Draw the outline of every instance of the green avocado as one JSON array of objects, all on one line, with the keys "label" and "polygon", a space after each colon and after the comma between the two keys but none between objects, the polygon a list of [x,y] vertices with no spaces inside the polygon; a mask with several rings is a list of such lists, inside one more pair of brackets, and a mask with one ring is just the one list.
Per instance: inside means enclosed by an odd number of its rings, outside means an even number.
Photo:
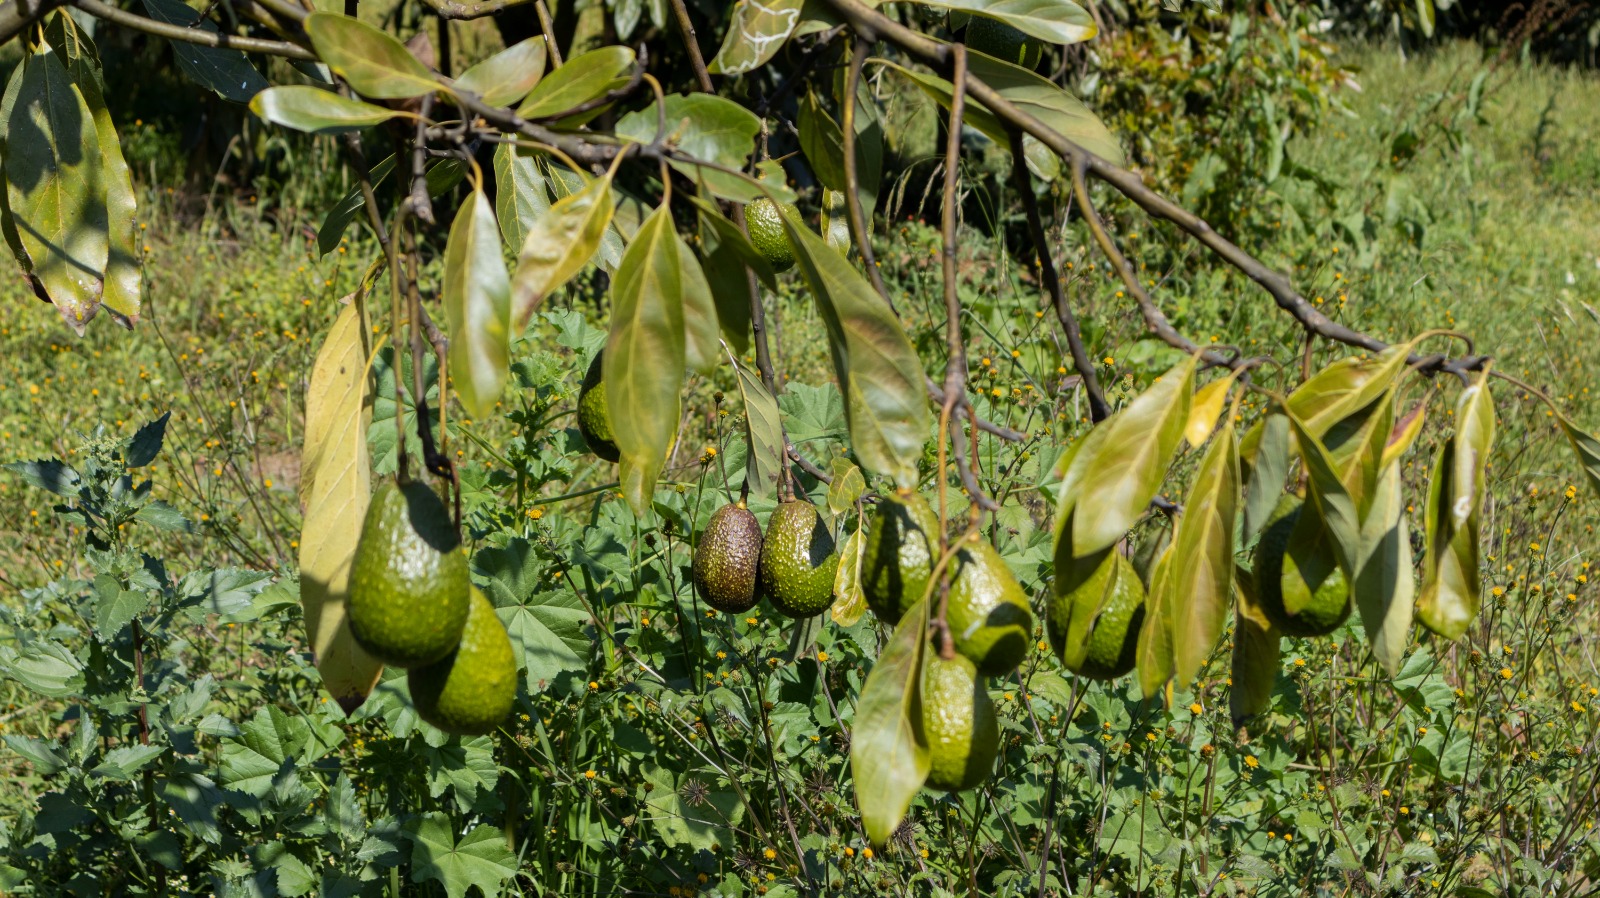
[{"label": "green avocado", "polygon": [[470,610],[459,644],[453,652],[433,664],[412,668],[408,673],[408,683],[416,711],[422,719],[447,732],[459,735],[482,735],[492,732],[507,717],[517,693],[517,669],[509,637],[489,600],[474,585],[470,590]]},{"label": "green avocado", "polygon": [[1082,663],[1070,668],[1078,675],[1097,680],[1111,680],[1126,674],[1134,668],[1139,634],[1146,611],[1146,590],[1132,565],[1121,553],[1112,551],[1114,575],[1110,584],[1110,594],[1104,597],[1104,604],[1092,625]]},{"label": "green avocado", "polygon": [[387,481],[372,495],[352,563],[347,611],[351,632],[363,649],[383,663],[405,668],[433,662],[448,654],[459,641],[467,616],[469,582],[466,557],[460,552],[457,533],[445,506],[431,488],[417,481],[398,486]]},{"label": "green avocado", "polygon": [[604,460],[615,463],[620,459],[620,450],[615,443],[607,406],[606,394],[602,381],[602,352],[596,354],[589,367],[580,387],[578,407],[578,422],[581,435],[591,451]]},{"label": "green avocado", "polygon": [[966,28],[964,42],[969,48],[1000,60],[1031,70],[1038,66],[1043,54],[1043,43],[1010,25],[988,16],[972,15]]},{"label": "green avocado", "polygon": [[797,211],[792,204],[783,204],[781,213],[779,205],[770,199],[761,198],[745,206],[746,225],[751,242],[756,250],[765,258],[774,271],[781,272],[795,265],[795,251],[783,223],[782,214],[798,215]]},{"label": "green avocado", "polygon": [[798,619],[814,616],[828,609],[832,603],[834,581],[839,562],[833,538],[814,507],[806,500],[782,502],[770,517],[763,542],[758,571],[760,588],[780,613]]},{"label": "green avocado", "polygon": [[695,549],[692,560],[693,580],[700,595],[712,608],[729,613],[743,613],[758,603],[757,579],[763,539],[761,527],[754,514],[741,502],[727,504],[713,513]]},{"label": "green avocado", "polygon": [[[1286,494],[1275,508],[1264,528],[1254,553],[1254,576],[1262,609],[1274,626],[1286,635],[1308,637],[1327,636],[1345,622],[1351,612],[1351,595],[1348,582],[1330,547],[1325,542],[1290,557],[1288,553],[1290,538],[1304,506],[1301,498]],[[1286,575],[1300,578],[1311,588],[1312,602],[1297,614],[1289,615],[1284,603],[1283,582]],[[1287,556],[1292,565],[1284,564]]]},{"label": "green avocado", "polygon": [[997,551],[987,542],[974,535],[957,552],[953,562],[956,566],[949,589],[947,619],[957,651],[972,660],[978,671],[987,676],[1001,676],[1016,668],[1026,653],[1032,632],[1033,618],[1025,593]]},{"label": "green avocado", "polygon": [[879,502],[868,526],[861,559],[861,584],[868,605],[878,618],[892,627],[923,596],[938,556],[940,531],[938,517],[922,496],[910,491],[888,494]]},{"label": "green avocado", "polygon": [[928,654],[923,673],[922,722],[931,762],[926,785],[948,791],[962,791],[979,785],[992,771],[999,744],[999,728],[992,703],[973,663],[959,653],[949,662],[942,659],[933,645],[925,647]]}]

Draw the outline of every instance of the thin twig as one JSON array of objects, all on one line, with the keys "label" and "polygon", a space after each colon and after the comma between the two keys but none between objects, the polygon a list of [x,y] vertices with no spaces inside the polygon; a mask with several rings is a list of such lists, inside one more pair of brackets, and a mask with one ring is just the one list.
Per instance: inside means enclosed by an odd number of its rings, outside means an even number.
[{"label": "thin twig", "polygon": [[871,241],[870,220],[861,203],[856,148],[855,118],[857,93],[864,64],[871,49],[871,42],[858,38],[855,43],[850,66],[847,71],[844,94],[841,104],[844,173],[846,181],[846,199],[849,226],[872,284],[888,306],[898,316],[898,312],[882,277]]},{"label": "thin twig", "polygon": [[536,13],[539,19],[542,33],[545,38],[547,49],[553,68],[559,68],[563,63],[563,58],[554,33],[552,17],[544,0],[534,0]]},{"label": "thin twig", "polygon": [[531,0],[489,0],[477,3],[462,3],[451,0],[423,0],[441,19],[452,20],[471,20],[493,15],[509,8],[526,4]]},{"label": "thin twig", "polygon": [[712,93],[714,89],[709,72],[698,44],[696,32],[683,0],[670,0],[670,4],[679,29],[685,42],[685,47],[701,90],[706,93]]},{"label": "thin twig", "polygon": [[[296,44],[275,40],[238,36],[219,31],[209,31],[195,27],[189,27],[158,21],[126,11],[97,0],[73,0],[72,5],[93,16],[118,25],[171,40],[204,46],[245,51],[314,62],[318,58],[313,52]],[[0,34],[6,24],[0,18]]]}]

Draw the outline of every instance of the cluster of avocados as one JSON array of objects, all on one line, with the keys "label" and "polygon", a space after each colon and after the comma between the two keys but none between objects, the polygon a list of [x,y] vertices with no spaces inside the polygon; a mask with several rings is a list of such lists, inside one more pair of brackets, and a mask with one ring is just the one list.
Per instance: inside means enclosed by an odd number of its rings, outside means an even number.
[{"label": "cluster of avocados", "polygon": [[693,579],[700,596],[713,608],[730,614],[750,610],[765,596],[777,611],[791,618],[804,620],[830,608],[839,560],[833,537],[813,505],[804,499],[781,502],[770,517],[764,533],[755,515],[741,502],[727,504],[713,514],[692,556]]},{"label": "cluster of avocados", "polygon": [[347,608],[349,627],[359,646],[383,663],[407,669],[409,687],[418,716],[441,729],[461,736],[491,733],[508,715],[516,695],[516,666],[509,638],[490,601],[470,582],[466,559],[446,507],[431,487],[414,481],[399,484],[385,482],[371,498],[352,563]]}]

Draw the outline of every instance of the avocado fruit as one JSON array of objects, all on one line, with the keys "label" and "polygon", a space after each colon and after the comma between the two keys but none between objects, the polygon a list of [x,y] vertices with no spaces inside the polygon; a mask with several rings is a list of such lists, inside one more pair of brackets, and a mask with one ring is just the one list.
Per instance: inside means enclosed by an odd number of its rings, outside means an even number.
[{"label": "avocado fruit", "polygon": [[405,668],[430,663],[447,655],[459,642],[468,614],[469,581],[466,557],[459,551],[457,532],[443,502],[427,485],[415,481],[399,485],[386,481],[372,496],[353,557],[346,617],[353,635],[364,650],[384,663]]},{"label": "avocado fruit", "polygon": [[1033,618],[1025,593],[999,554],[991,545],[974,534],[961,545],[952,561],[955,566],[949,589],[946,618],[957,651],[972,661],[980,674],[999,677],[1016,668],[1025,655],[1031,639]]},{"label": "avocado fruit", "polygon": [[1008,63],[1032,70],[1036,68],[1042,59],[1044,46],[1041,41],[1008,24],[991,17],[982,15],[972,15],[966,27],[964,41],[968,48]]},{"label": "avocado fruit", "polygon": [[408,670],[408,684],[417,714],[424,720],[444,731],[458,735],[482,735],[492,732],[508,716],[517,691],[517,669],[509,637],[492,604],[475,585],[470,590],[470,609],[458,646],[441,660]]},{"label": "avocado fruit", "polygon": [[729,613],[743,613],[759,602],[758,574],[763,538],[762,529],[755,515],[740,502],[726,504],[713,513],[695,548],[692,559],[693,580],[701,598],[714,609]]},{"label": "avocado fruit", "polygon": [[815,508],[805,499],[782,502],[769,519],[762,545],[758,571],[758,580],[761,590],[779,612],[791,618],[804,619],[821,613],[832,605],[834,581],[839,562],[833,538]]},{"label": "avocado fruit", "polygon": [[[1254,552],[1254,576],[1262,609],[1272,624],[1285,635],[1304,637],[1325,636],[1335,631],[1350,616],[1352,604],[1350,586],[1330,546],[1324,540],[1312,546],[1298,547],[1291,557],[1289,544],[1297,522],[1304,509],[1304,503],[1299,497],[1287,494],[1278,503],[1263,530]],[[1301,579],[1312,595],[1312,601],[1296,614],[1290,616],[1285,605],[1283,584],[1286,576]]]},{"label": "avocado fruit", "polygon": [[930,645],[923,672],[922,691],[922,727],[930,755],[930,768],[925,784],[933,788],[949,791],[963,791],[979,785],[992,771],[999,744],[999,728],[993,705],[973,663],[959,653],[951,660],[942,659],[934,646]]},{"label": "avocado fruit", "polygon": [[861,586],[869,607],[880,620],[892,626],[923,597],[940,549],[939,517],[920,495],[908,490],[885,495],[878,504],[868,525],[861,557]]},{"label": "avocado fruit", "polygon": [[596,354],[589,366],[580,388],[578,404],[578,422],[580,432],[585,442],[593,453],[604,460],[615,463],[620,460],[620,451],[614,440],[614,433],[609,419],[606,395],[602,379],[602,352]]},{"label": "avocado fruit", "polygon": [[[1139,634],[1146,611],[1146,590],[1133,565],[1120,553],[1111,551],[1111,575],[1105,584],[1108,592],[1092,597],[1086,592],[1079,595],[1078,613],[1093,614],[1098,607],[1098,614],[1091,623],[1081,661],[1066,666],[1074,673],[1090,679],[1111,680],[1129,673],[1135,665]],[[1052,628],[1052,643],[1056,639]]]},{"label": "avocado fruit", "polygon": [[782,204],[781,211],[779,204],[770,199],[760,198],[745,206],[746,227],[753,246],[776,272],[785,271],[795,264],[795,251],[784,225],[783,214],[798,215],[797,209],[791,204]]}]

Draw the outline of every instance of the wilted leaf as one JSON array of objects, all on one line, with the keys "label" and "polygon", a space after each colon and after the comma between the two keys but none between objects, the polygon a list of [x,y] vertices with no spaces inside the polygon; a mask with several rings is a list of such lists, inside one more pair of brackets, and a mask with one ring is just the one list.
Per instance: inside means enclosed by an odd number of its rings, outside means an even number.
[{"label": "wilted leaf", "polygon": [[525,40],[508,48],[473,66],[456,80],[456,88],[478,94],[484,102],[492,106],[507,106],[522,100],[539,82],[546,66],[546,48],[544,36],[540,35]]},{"label": "wilted leaf", "polygon": [[346,622],[345,607],[351,563],[371,492],[371,474],[366,439],[372,404],[367,386],[368,332],[358,301],[348,304],[335,320],[313,366],[307,390],[300,491],[304,517],[300,539],[300,591],[308,639],[326,690],[348,711],[360,703],[374,686],[383,666],[357,646]]},{"label": "wilted leaf", "polygon": [[[567,112],[626,84],[636,60],[633,50],[625,46],[611,45],[585,53],[568,60],[545,77],[533,88],[517,113],[524,119],[544,119]],[[597,108],[588,116],[574,116],[575,121],[563,124],[576,124],[599,112]]]},{"label": "wilted leaf", "polygon": [[868,674],[857,701],[850,752],[856,802],[869,841],[881,847],[893,835],[930,770],[930,756],[922,726],[922,674],[927,647],[928,601],[922,600],[904,616]]},{"label": "wilted leaf", "polygon": [[1107,432],[1091,451],[1080,451],[1068,476],[1089,486],[1093,513],[1075,516],[1072,537],[1073,552],[1083,555],[1116,543],[1144,514],[1159,489],[1181,440],[1188,419],[1193,376],[1198,355],[1190,355],[1160,377],[1156,382],[1116,414],[1095,426]]},{"label": "wilted leaf", "polygon": [[435,75],[396,38],[382,30],[351,17],[329,12],[314,12],[301,22],[319,58],[363,96],[379,99],[404,99],[424,96],[441,88]]},{"label": "wilted leaf", "polygon": [[611,186],[616,164],[604,177],[593,180],[581,190],[563,197],[534,219],[526,232],[511,285],[512,333],[520,335],[544,298],[565,284],[588,264],[599,247],[614,212]]},{"label": "wilted leaf", "polygon": [[766,389],[758,376],[735,359],[731,360],[737,372],[749,430],[750,447],[746,462],[746,479],[752,495],[758,498],[767,498],[774,493],[786,459],[784,436],[776,400]]},{"label": "wilted leaf", "polygon": [[1191,399],[1189,416],[1185,426],[1184,439],[1191,447],[1198,448],[1208,439],[1214,430],[1237,374],[1231,371],[1227,376],[1200,387]]},{"label": "wilted leaf", "polygon": [[474,190],[471,197],[460,206],[450,230],[445,251],[442,296],[450,340],[450,379],[459,399],[470,415],[479,419],[489,417],[505,386],[509,370],[510,334],[510,283],[501,248],[500,236],[491,204],[481,190]]},{"label": "wilted leaf", "polygon": [[858,529],[845,540],[839,550],[840,561],[836,571],[833,591],[834,599],[830,611],[830,618],[841,627],[854,626],[863,616],[867,607],[860,576],[860,565],[865,543],[864,530]]},{"label": "wilted leaf", "polygon": [[782,47],[799,21],[804,0],[737,0],[721,47],[707,68],[714,74],[739,75],[750,71],[764,64]]},{"label": "wilted leaf", "polygon": [[359,130],[399,116],[399,112],[347,98],[318,87],[297,85],[271,87],[256,94],[249,104],[252,111],[264,120],[296,130],[312,133],[340,133]]},{"label": "wilted leaf", "polygon": [[1239,491],[1239,464],[1235,434],[1231,419],[1225,422],[1204,456],[1183,506],[1184,511],[1175,528],[1168,573],[1175,677],[1181,687],[1191,683],[1219,640],[1233,592],[1234,564],[1234,524]]},{"label": "wilted leaf", "polygon": [[785,227],[795,248],[798,265],[810,288],[829,334],[833,367],[845,404],[852,448],[866,469],[894,479],[897,485],[910,486],[916,483],[916,469],[929,428],[925,376],[915,351],[895,315],[852,265],[800,222],[784,217]]},{"label": "wilted leaf", "polygon": [[685,362],[680,239],[676,233],[668,206],[664,203],[645,221],[629,245],[612,283],[612,326],[603,358],[603,379],[609,414],[621,456],[622,491],[638,515],[651,508],[654,485],[677,432]]},{"label": "wilted leaf", "polygon": [[830,511],[836,517],[850,510],[865,491],[866,483],[861,471],[854,463],[843,457],[835,457],[832,462],[832,481],[829,485],[828,494],[828,503]]}]

